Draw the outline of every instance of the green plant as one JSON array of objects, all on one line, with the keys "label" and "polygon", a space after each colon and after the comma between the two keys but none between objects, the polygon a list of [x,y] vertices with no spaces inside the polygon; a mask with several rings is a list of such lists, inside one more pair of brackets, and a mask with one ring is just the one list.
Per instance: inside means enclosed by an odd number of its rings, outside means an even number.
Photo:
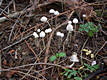
[{"label": "green plant", "polygon": [[84,63],[84,65],[77,69],[76,70],[72,69],[64,69],[64,72],[62,74],[67,77],[67,80],[70,80],[68,79],[72,80],[70,78],[73,77],[73,80],[82,80],[88,76],[87,71],[87,70],[91,72],[92,72],[96,71],[99,67],[99,65],[96,65],[92,66],[88,64]]},{"label": "green plant", "polygon": [[94,25],[94,23],[90,22],[89,22],[85,24],[81,24],[79,30],[79,31],[83,31],[87,32],[90,37],[92,37],[96,31],[97,33],[99,29],[99,27]]},{"label": "green plant", "polygon": [[98,63],[97,65],[94,65],[92,66],[85,63],[84,62],[84,66],[87,68],[84,70],[89,70],[91,72],[96,71],[99,67]]},{"label": "green plant", "polygon": [[71,79],[69,78],[74,77],[75,80],[82,80],[82,78],[77,76],[78,71],[77,71],[73,69],[72,70],[70,69],[65,69],[65,72],[63,72],[63,75],[67,77],[67,79]]},{"label": "green plant", "polygon": [[63,52],[59,52],[61,53],[56,53],[55,55],[50,57],[50,61],[52,62],[56,60],[57,58],[66,57],[66,54]]},{"label": "green plant", "polygon": [[71,78],[71,76],[76,76],[77,72],[76,70],[65,69],[64,76],[67,76],[67,78]]}]

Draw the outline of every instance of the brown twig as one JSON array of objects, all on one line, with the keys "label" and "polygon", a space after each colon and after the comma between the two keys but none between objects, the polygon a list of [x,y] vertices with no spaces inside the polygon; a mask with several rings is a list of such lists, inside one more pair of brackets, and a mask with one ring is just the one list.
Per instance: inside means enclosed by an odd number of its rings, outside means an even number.
[{"label": "brown twig", "polygon": [[105,42],[101,47],[96,53],[95,56],[100,52],[107,43],[107,41],[105,41]]},{"label": "brown twig", "polygon": [[38,62],[40,61],[40,60],[35,52],[30,45],[26,40],[24,40],[29,49],[30,49],[35,56]]},{"label": "brown twig", "polygon": [[0,70],[0,72],[13,70],[16,69],[22,68],[30,66],[39,65],[47,65],[59,67],[63,69],[65,69],[65,67],[61,65],[49,63],[45,63],[39,62],[41,63],[36,63],[28,64],[20,66],[8,68],[9,69],[4,69]]}]

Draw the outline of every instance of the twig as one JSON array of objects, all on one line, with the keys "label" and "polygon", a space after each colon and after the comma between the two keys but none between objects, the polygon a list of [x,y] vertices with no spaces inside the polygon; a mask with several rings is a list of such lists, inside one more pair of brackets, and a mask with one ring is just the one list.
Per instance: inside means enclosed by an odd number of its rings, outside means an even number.
[{"label": "twig", "polygon": [[25,41],[25,42],[30,50],[32,51],[35,56],[38,62],[40,60],[35,52],[26,40]]},{"label": "twig", "polygon": [[107,68],[103,69],[102,71],[102,69],[95,71],[97,72],[92,73],[86,78],[83,80],[89,80],[96,76],[97,75],[106,71],[107,71]]},{"label": "twig", "polygon": [[4,10],[3,9],[1,13],[0,14],[0,15],[12,4],[13,0],[11,0],[7,6],[6,6]]},{"label": "twig", "polygon": [[36,78],[34,79],[36,80],[36,79],[41,80],[41,79],[29,74],[25,73],[21,71],[16,71],[19,73],[29,76],[33,78]]},{"label": "twig", "polygon": [[107,41],[105,41],[105,42],[100,49],[96,52],[95,56],[100,52],[107,43]]},{"label": "twig", "polygon": [[33,35],[29,35],[16,42],[0,50],[3,51],[19,43],[28,38],[32,36]]},{"label": "twig", "polygon": [[[1,55],[1,50],[0,53],[0,69],[2,69],[1,60],[2,62]],[[0,74],[1,76],[1,71]]]},{"label": "twig", "polygon": [[81,64],[83,64],[83,62],[82,57],[83,59],[82,55],[82,51],[86,44],[89,38],[89,36],[84,43],[81,50]]},{"label": "twig", "polygon": [[59,67],[63,69],[65,69],[65,67],[57,64],[48,63],[44,63],[40,62],[41,63],[36,63],[28,64],[20,66],[10,68],[6,69],[4,69],[0,70],[0,72],[13,70],[16,69],[22,68],[30,66],[39,65],[47,65]]},{"label": "twig", "polygon": [[[14,30],[15,26],[18,22],[19,17],[20,18],[22,14],[19,14],[19,15],[16,21],[15,22],[15,23],[12,27],[9,37],[9,42],[11,39],[11,37]],[[29,5],[23,9],[23,12],[26,11],[26,10]]]}]

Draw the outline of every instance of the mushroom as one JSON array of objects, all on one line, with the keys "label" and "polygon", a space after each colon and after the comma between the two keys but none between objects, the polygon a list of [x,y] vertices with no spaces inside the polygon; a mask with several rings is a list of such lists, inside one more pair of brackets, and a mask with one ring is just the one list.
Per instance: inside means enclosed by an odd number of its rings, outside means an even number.
[{"label": "mushroom", "polygon": [[70,62],[73,62],[69,67],[71,68],[75,63],[75,62],[79,62],[79,60],[77,56],[77,53],[75,51],[70,58]]},{"label": "mushroom", "polygon": [[40,21],[43,22],[47,22],[50,27],[51,27],[51,26],[48,21],[47,17],[43,16],[44,17],[41,17]]},{"label": "mushroom", "polygon": [[73,26],[71,21],[68,21],[68,25],[67,25],[66,29],[68,32],[66,40],[68,41],[69,34],[73,31]]},{"label": "mushroom", "polygon": [[49,33],[53,31],[51,30],[53,29],[49,28],[45,30],[45,33]]},{"label": "mushroom", "polygon": [[38,42],[38,39],[39,35],[35,32],[34,31],[32,35],[35,37],[35,44],[39,43]]},{"label": "mushroom", "polygon": [[93,66],[96,65],[96,61],[92,61],[91,65]]},{"label": "mushroom", "polygon": [[39,35],[42,39],[44,47],[45,49],[45,43],[43,38],[44,38],[46,34],[45,33],[44,31],[41,31]]},{"label": "mushroom", "polygon": [[37,32],[40,32],[42,30],[38,29],[37,28]]},{"label": "mushroom", "polygon": [[[55,11],[54,14],[55,16],[58,16],[60,13],[57,11]],[[56,18],[55,24],[57,24],[57,17]]]},{"label": "mushroom", "polygon": [[[73,22],[75,25],[75,32],[76,30],[76,24],[78,23],[78,19],[76,17],[75,19],[74,17]],[[74,34],[74,39],[76,35],[76,31]]]},{"label": "mushroom", "polygon": [[49,12],[51,15],[53,13],[54,15],[55,11],[54,9],[50,9]]},{"label": "mushroom", "polygon": [[86,14],[84,14],[82,15],[83,19],[83,24],[84,22],[85,17],[86,19]]},{"label": "mushroom", "polygon": [[38,38],[39,37],[37,33],[35,32],[34,31],[32,35],[36,38]]},{"label": "mushroom", "polygon": [[60,47],[62,40],[63,36],[64,38],[64,33],[58,32],[57,31],[56,35],[61,38],[58,40],[59,44]]}]

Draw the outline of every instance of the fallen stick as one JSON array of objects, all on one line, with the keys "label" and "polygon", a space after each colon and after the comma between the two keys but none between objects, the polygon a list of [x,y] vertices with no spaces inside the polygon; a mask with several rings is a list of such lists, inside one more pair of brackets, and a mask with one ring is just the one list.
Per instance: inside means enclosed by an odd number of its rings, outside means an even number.
[{"label": "fallen stick", "polygon": [[[12,14],[7,15],[7,17],[5,17],[5,16],[0,18],[0,23],[5,21],[9,19],[7,18],[17,18],[19,15],[20,13],[22,15],[26,13],[27,12],[31,11],[32,9],[32,7],[29,8],[23,11],[17,12],[16,12]],[[49,3],[51,2],[46,2],[42,4],[40,4],[34,9],[32,10],[34,10],[45,5],[51,4]]]}]

